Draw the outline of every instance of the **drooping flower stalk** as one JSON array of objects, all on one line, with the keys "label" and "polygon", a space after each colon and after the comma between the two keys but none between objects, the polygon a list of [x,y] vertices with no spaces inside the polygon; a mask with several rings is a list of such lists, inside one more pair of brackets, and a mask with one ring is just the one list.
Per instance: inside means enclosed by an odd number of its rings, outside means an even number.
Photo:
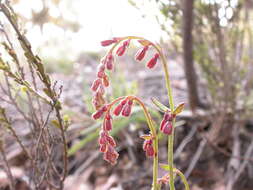
[{"label": "drooping flower stalk", "polygon": [[[150,131],[150,134],[144,136],[144,140],[143,148],[147,156],[153,157],[153,181],[152,190],[159,190],[162,185],[157,183],[158,171],[158,139],[156,133],[156,129],[144,103],[141,100],[134,96],[121,97],[116,99],[111,103],[105,105],[105,101],[103,97],[104,89],[109,86],[109,81],[105,71],[109,71],[113,69],[114,61],[114,50],[117,46],[116,55],[121,56],[125,53],[129,45],[131,40],[137,40],[143,47],[136,53],[135,58],[138,61],[142,61],[149,49],[153,47],[156,51],[152,58],[147,62],[146,66],[150,69],[154,68],[160,58],[165,75],[165,81],[168,94],[170,109],[165,110],[164,117],[160,125],[160,129],[164,134],[168,135],[168,160],[169,172],[167,176],[161,180],[165,181],[169,179],[170,190],[174,190],[174,178],[175,168],[173,168],[173,151],[175,120],[176,115],[182,111],[178,111],[175,115],[175,111],[168,69],[167,62],[163,53],[161,47],[141,37],[131,36],[126,36],[128,37],[115,38],[101,42],[102,47],[112,45],[106,56],[102,59],[98,68],[97,77],[98,77],[94,82],[91,88],[95,93],[93,100],[93,103],[97,111],[97,112],[93,114],[93,118],[97,119],[101,117],[105,114],[103,127],[100,138],[100,148],[103,153],[104,151],[104,159],[114,164],[115,164],[118,157],[114,144],[110,141],[106,141],[103,139],[111,139],[108,133],[112,128],[112,121],[113,119],[110,112],[113,105],[118,104],[113,110],[113,114],[116,116],[123,115],[121,116],[129,117],[131,113],[131,109],[134,101],[141,105],[143,109]],[[178,175],[183,176],[182,172]],[[179,110],[182,109],[182,103]],[[176,110],[177,112],[178,106]],[[185,180],[183,180],[184,184]]]}]

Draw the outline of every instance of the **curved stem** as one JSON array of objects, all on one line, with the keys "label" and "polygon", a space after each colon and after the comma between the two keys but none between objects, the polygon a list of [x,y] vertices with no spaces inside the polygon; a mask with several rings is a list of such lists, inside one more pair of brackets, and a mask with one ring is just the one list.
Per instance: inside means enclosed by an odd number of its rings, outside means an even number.
[{"label": "curved stem", "polygon": [[187,180],[184,175],[180,170],[176,169],[174,169],[176,173],[180,176],[181,179],[184,184],[185,188],[185,190],[190,190],[189,185],[187,181]]},{"label": "curved stem", "polygon": [[[173,126],[172,130],[172,134],[168,136],[168,156],[169,172],[169,176],[170,176],[169,180],[170,190],[174,190],[175,189],[174,185],[173,170],[173,153],[174,137],[175,121],[175,117],[172,122],[172,126]],[[172,90],[170,82],[168,68],[166,60],[162,52],[159,49],[159,54],[160,52],[162,62],[165,75],[166,85],[169,101],[169,103],[171,111],[172,113],[174,110],[174,103],[173,99]]]},{"label": "curved stem", "polygon": [[149,127],[151,132],[154,139],[154,146],[155,154],[153,160],[153,185],[152,190],[158,190],[157,177],[158,179],[158,138],[156,134],[156,130],[154,126],[153,121],[145,105],[141,100],[134,96],[133,95],[133,99],[137,101],[142,107]]}]

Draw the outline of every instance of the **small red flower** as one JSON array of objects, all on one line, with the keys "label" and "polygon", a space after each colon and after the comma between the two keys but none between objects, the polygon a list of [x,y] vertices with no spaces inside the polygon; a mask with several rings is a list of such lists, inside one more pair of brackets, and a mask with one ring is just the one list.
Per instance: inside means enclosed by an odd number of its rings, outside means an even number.
[{"label": "small red flower", "polygon": [[93,96],[92,102],[96,109],[97,110],[101,108],[105,103],[105,101],[103,97],[103,95],[98,92],[96,92],[94,98]]},{"label": "small red flower", "polygon": [[112,130],[112,118],[110,114],[107,114],[105,117],[105,119],[103,125],[103,130],[108,131]]},{"label": "small red flower", "polygon": [[129,115],[130,117],[133,102],[133,100],[129,100],[125,106],[124,107],[122,111],[122,116],[128,117]]},{"label": "small red flower", "polygon": [[113,57],[112,53],[109,53],[106,57],[104,64],[105,64],[107,69],[110,70],[114,69],[113,68],[114,57]]},{"label": "small red flower", "polygon": [[113,165],[115,165],[117,161],[119,155],[112,146],[108,145],[107,150],[104,154],[104,160],[108,161],[109,162]]},{"label": "small red flower", "polygon": [[93,119],[95,119],[95,120],[100,118],[103,114],[103,113],[107,111],[107,106],[106,105],[102,107],[94,113],[92,115]]},{"label": "small red flower", "polygon": [[150,46],[144,46],[143,48],[139,49],[135,56],[135,59],[139,61],[141,61],[144,57],[149,47]]},{"label": "small red flower", "polygon": [[124,106],[127,102],[127,99],[122,100],[115,108],[113,112],[114,114],[114,115],[118,116],[121,112]]},{"label": "small red flower", "polygon": [[104,160],[105,160],[109,162],[114,165],[116,162],[118,157],[118,153],[116,152],[114,148],[116,145],[116,144],[113,138],[110,136],[109,135],[107,131],[101,131],[100,134],[99,142],[100,146],[100,151],[104,153]]},{"label": "small red flower", "polygon": [[151,157],[152,157],[156,154],[155,153],[153,146],[153,140],[151,139],[147,140],[145,140],[143,145],[143,149],[146,153],[146,156]]},{"label": "small red flower", "polygon": [[155,66],[159,57],[159,55],[157,52],[153,57],[153,59],[152,57],[148,63],[147,62],[147,67],[151,69]]},{"label": "small red flower", "polygon": [[128,41],[124,41],[122,45],[117,49],[116,53],[118,56],[122,56],[125,52],[127,47],[129,46],[130,40],[126,40]]},{"label": "small red flower", "polygon": [[99,78],[95,80],[92,85],[91,88],[92,91],[96,91],[102,82],[100,78]]},{"label": "small red flower", "polygon": [[172,121],[175,116],[170,113],[168,110],[167,112],[165,112],[163,119],[161,122],[160,127],[160,129],[164,134],[169,135],[172,133],[173,128]]},{"label": "small red flower", "polygon": [[108,46],[112,44],[117,42],[117,38],[112,38],[114,39],[101,41],[101,45],[104,46]]},{"label": "small red flower", "polygon": [[109,85],[109,80],[107,75],[105,75],[102,80],[103,81],[103,85],[106,87],[110,86]]},{"label": "small red flower", "polygon": [[97,70],[98,70],[97,75],[98,78],[103,78],[105,76],[105,72],[103,71],[105,71],[105,67],[104,64],[99,64]]},{"label": "small red flower", "polygon": [[172,124],[172,122],[168,121],[163,125],[163,127],[161,129],[162,132],[167,135],[171,135],[173,127]]}]

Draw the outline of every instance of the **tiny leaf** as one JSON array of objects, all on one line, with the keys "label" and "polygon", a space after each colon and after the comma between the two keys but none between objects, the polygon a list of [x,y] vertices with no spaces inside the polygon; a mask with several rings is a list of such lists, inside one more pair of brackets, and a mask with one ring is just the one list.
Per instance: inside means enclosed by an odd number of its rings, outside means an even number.
[{"label": "tiny leaf", "polygon": [[165,112],[169,110],[169,108],[168,107],[164,105],[156,99],[155,98],[151,98],[151,99],[153,103],[157,108],[163,112]]},{"label": "tiny leaf", "polygon": [[160,168],[164,169],[165,171],[169,171],[170,170],[170,166],[167,164],[159,164]]},{"label": "tiny leaf", "polygon": [[183,111],[185,104],[186,103],[180,103],[177,107],[173,112],[173,114],[177,115]]}]

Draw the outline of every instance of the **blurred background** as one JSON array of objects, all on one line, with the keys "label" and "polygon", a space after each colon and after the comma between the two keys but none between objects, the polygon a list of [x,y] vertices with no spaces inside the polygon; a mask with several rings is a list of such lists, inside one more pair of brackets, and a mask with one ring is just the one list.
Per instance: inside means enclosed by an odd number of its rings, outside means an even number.
[{"label": "blurred background", "polygon": [[[253,190],[253,88],[253,29],[253,0],[109,0],[105,1],[93,0],[13,0],[9,2],[18,17],[20,26],[31,44],[33,50],[41,59],[52,80],[63,86],[61,96],[63,114],[70,123],[66,132],[68,146],[69,172],[64,184],[66,190],[149,190],[152,179],[152,160],[147,158],[142,149],[142,140],[138,137],[148,131],[144,116],[139,107],[135,105],[131,119],[115,118],[112,134],[116,139],[120,156],[116,166],[111,166],[103,160],[97,144],[101,121],[95,122],[90,117],[93,112],[91,84],[96,77],[96,67],[108,49],[100,46],[100,41],[117,37],[133,35],[143,37],[161,45],[167,58],[172,82],[173,94],[177,103],[186,102],[186,109],[178,118],[175,142],[175,164],[187,177],[192,190]],[[107,100],[111,101],[117,97],[132,94],[139,96],[152,110],[152,116],[158,125],[163,116],[152,104],[151,100],[153,96],[168,106],[168,98],[161,64],[157,64],[154,70],[147,70],[144,63],[150,58],[151,54],[142,62],[135,62],[134,56],[140,46],[132,43],[125,56],[116,59],[115,69],[110,75],[111,85],[107,92]],[[17,142],[12,144],[12,135],[4,132],[6,156],[13,174],[21,182],[28,185],[31,177],[30,166]],[[17,101],[18,106],[12,107],[1,87],[2,105],[15,123],[15,130],[28,147],[32,137],[29,130],[29,124],[23,122],[22,118],[14,119],[19,114],[17,108],[24,110],[28,109],[26,103],[21,100]],[[1,27],[4,26],[17,52],[22,55],[22,50],[16,43],[15,34],[5,17],[0,14]],[[167,139],[160,133],[159,162],[166,163]],[[2,162],[0,170],[0,189],[6,182]],[[52,157],[55,161],[60,160],[62,152],[58,152]],[[178,178],[175,185],[177,190],[184,189]],[[166,172],[161,169],[158,176],[163,176]],[[42,185],[39,189],[48,189]],[[162,189],[170,189],[165,185]],[[1,41],[7,40],[1,36]],[[21,62],[25,59],[20,56]]]}]

